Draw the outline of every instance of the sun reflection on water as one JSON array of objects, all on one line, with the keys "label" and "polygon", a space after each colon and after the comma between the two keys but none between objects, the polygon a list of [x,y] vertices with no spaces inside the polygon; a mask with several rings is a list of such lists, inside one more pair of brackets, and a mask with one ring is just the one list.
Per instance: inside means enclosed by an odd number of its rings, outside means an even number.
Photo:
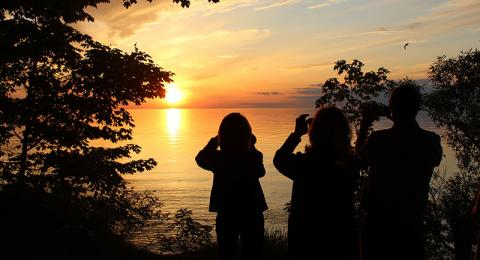
[{"label": "sun reflection on water", "polygon": [[181,126],[181,110],[179,109],[169,108],[171,109],[167,109],[166,114],[166,126],[168,130],[170,137],[176,137],[178,134],[179,130]]}]

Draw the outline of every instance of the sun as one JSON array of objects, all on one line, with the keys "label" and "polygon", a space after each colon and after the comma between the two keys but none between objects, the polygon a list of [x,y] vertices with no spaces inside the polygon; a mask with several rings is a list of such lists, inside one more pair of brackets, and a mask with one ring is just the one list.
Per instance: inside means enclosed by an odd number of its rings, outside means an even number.
[{"label": "sun", "polygon": [[182,92],[179,89],[176,85],[175,83],[169,83],[166,87],[166,93],[165,98],[166,102],[173,105],[178,103],[182,100],[183,96]]}]

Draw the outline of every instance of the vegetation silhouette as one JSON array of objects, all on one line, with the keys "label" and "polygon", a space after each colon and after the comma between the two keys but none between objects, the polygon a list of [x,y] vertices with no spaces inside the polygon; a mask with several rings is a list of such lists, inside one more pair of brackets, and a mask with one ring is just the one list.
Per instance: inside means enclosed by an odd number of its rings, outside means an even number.
[{"label": "vegetation silhouette", "polygon": [[[130,144],[113,147],[116,143],[130,141],[134,122],[124,106],[128,104],[140,104],[151,98],[164,97],[164,84],[170,82],[173,74],[156,65],[149,55],[137,49],[129,53],[102,44],[72,27],[76,21],[95,21],[86,9],[110,0],[46,1],[5,0],[0,2],[0,131],[0,205],[2,212],[0,223],[5,240],[2,244],[2,256],[20,258],[44,258],[71,259],[88,258],[143,259],[157,256],[135,250],[126,242],[135,231],[153,221],[166,223],[170,218],[161,212],[159,199],[150,193],[139,193],[127,187],[123,175],[149,170],[157,164],[153,159],[127,161],[131,154],[140,152],[140,146]],[[476,237],[469,213],[479,180],[480,126],[479,68],[480,56],[478,49],[463,52],[456,58],[440,57],[431,67],[429,77],[433,84],[433,91],[424,96],[424,107],[438,126],[445,130],[444,137],[457,155],[459,172],[450,178],[436,172],[432,182],[425,221],[427,236],[426,254],[432,259],[468,259],[472,253]],[[342,109],[355,130],[359,135],[362,109],[368,107],[385,110],[379,99],[400,84],[411,82],[407,80],[396,82],[388,79],[388,70],[383,68],[370,72],[363,72],[363,63],[355,60],[350,64],[342,60],[335,64],[334,69],[344,76],[343,81],[334,78],[326,81],[316,105],[335,104]],[[170,223],[170,228],[177,236],[160,236],[160,245],[166,252],[199,250],[210,244],[209,227],[194,221],[189,210],[180,210]],[[99,139],[112,143],[106,147],[93,146],[91,142]],[[122,0],[125,8],[135,4],[138,0]],[[184,7],[190,6],[189,0],[172,0]],[[356,192],[356,210],[360,197]],[[281,240],[280,235],[274,234],[273,238]],[[365,183],[364,171],[361,180]]]},{"label": "vegetation silhouette", "polygon": [[151,242],[152,249],[158,251],[162,254],[194,254],[213,246],[212,243],[211,232],[213,228],[211,225],[201,223],[192,219],[193,211],[184,208],[178,210],[174,215],[173,222],[169,223],[165,231],[157,234],[155,239]]},{"label": "vegetation silhouette", "polygon": [[474,258],[472,259],[476,260],[480,259],[480,238],[479,240],[480,234],[480,184],[479,187],[472,210],[471,212],[474,223],[477,229],[476,235],[477,235],[476,249],[475,251]]},{"label": "vegetation silhouette", "polygon": [[[426,111],[438,127],[446,131],[442,136],[454,151],[458,161],[459,172],[449,177],[437,169],[432,178],[427,205],[425,220],[426,244],[426,254],[429,259],[467,259],[472,254],[475,243],[472,222],[469,214],[475,192],[480,181],[479,148],[478,139],[480,128],[478,121],[480,108],[479,85],[479,74],[480,52],[476,50],[463,52],[456,58],[439,57],[429,70],[429,78],[432,83],[433,89],[428,85],[424,87],[428,89],[423,96],[424,103],[422,109]],[[354,127],[359,140],[364,140],[371,130],[367,131],[360,131],[362,113],[363,109],[373,109],[378,111],[379,115],[385,115],[386,105],[380,101],[386,98],[390,91],[396,87],[402,85],[417,84],[407,79],[396,81],[388,79],[388,70],[380,67],[377,71],[363,72],[364,64],[358,60],[348,63],[344,60],[340,60],[335,63],[334,70],[338,71],[339,75],[343,75],[343,82],[336,78],[329,79],[321,87],[322,94],[316,103],[317,107],[324,105],[336,105],[343,110]],[[357,221],[362,222],[362,213],[359,209],[361,192],[356,194]],[[362,171],[361,186],[366,183],[367,172]]]},{"label": "vegetation silhouette", "polygon": [[238,113],[231,113],[224,117],[220,125],[217,136],[211,138],[207,145],[199,152],[195,159],[198,165],[205,170],[212,171],[214,175],[211,193],[209,211],[217,213],[216,226],[219,259],[235,259],[238,243],[242,244],[239,254],[242,259],[260,259],[264,240],[264,221],[263,212],[268,208],[266,203],[259,179],[265,175],[265,169],[263,163],[263,154],[255,148],[256,139],[248,121],[244,116]]},{"label": "vegetation silhouette", "polygon": [[[351,135],[349,123],[343,113],[338,109],[332,106],[319,108],[312,120],[306,120],[307,114],[301,115],[296,119],[295,130],[276,153],[273,162],[278,171],[293,181],[292,196],[289,212],[288,227],[288,246],[290,259],[329,258],[333,256],[337,259],[354,259],[358,258],[357,230],[354,215],[354,201],[353,196],[360,168],[355,158],[351,144]],[[306,147],[304,153],[293,153],[301,140],[301,136],[308,133],[310,145]],[[313,213],[320,210],[319,214]]]},{"label": "vegetation silhouette", "polygon": [[430,259],[443,259],[441,255],[451,259],[470,259],[475,245],[475,238],[480,239],[476,233],[470,216],[470,212],[480,180],[480,70],[480,51],[475,49],[462,52],[456,57],[452,58],[441,56],[431,66],[429,70],[429,78],[432,82],[433,91],[425,95],[425,108],[438,127],[444,129],[443,137],[454,152],[457,160],[458,172],[449,177],[437,175],[432,184],[430,206],[430,215],[427,219],[427,228],[430,232],[427,247]]},{"label": "vegetation silhouette", "polygon": [[345,114],[347,118],[352,125],[357,137],[360,132],[361,115],[363,107],[375,105],[380,108],[387,106],[380,101],[387,98],[392,89],[396,87],[398,83],[388,78],[389,70],[385,68],[381,67],[374,71],[363,72],[364,64],[358,60],[354,60],[350,63],[344,60],[339,60],[335,62],[333,69],[340,75],[343,75],[343,80],[341,81],[337,78],[331,78],[325,81],[321,88],[321,94],[315,103],[316,107],[330,105],[334,105],[340,108]]},{"label": "vegetation silhouette", "polygon": [[[73,27],[75,22],[95,20],[85,9],[111,2],[107,0],[55,1],[19,1],[8,0],[0,2],[0,53],[0,146],[0,196],[2,211],[1,227],[3,235],[8,238],[3,242],[1,255],[12,255],[16,258],[75,258],[90,257],[113,258],[124,253],[125,244],[133,232],[146,225],[148,220],[165,220],[159,209],[160,203],[156,197],[149,193],[139,193],[128,187],[122,175],[146,171],[156,166],[154,159],[127,160],[131,154],[140,152],[140,147],[134,144],[114,145],[119,142],[125,143],[132,139],[133,119],[124,106],[131,104],[139,105],[151,98],[163,98],[165,94],[165,83],[171,82],[172,73],[156,65],[149,55],[135,48],[133,52],[127,53],[95,41],[88,35],[81,33]],[[94,145],[95,139],[111,144],[104,148]],[[123,0],[125,7],[135,4],[137,0]],[[188,8],[189,1],[175,0]]]}]

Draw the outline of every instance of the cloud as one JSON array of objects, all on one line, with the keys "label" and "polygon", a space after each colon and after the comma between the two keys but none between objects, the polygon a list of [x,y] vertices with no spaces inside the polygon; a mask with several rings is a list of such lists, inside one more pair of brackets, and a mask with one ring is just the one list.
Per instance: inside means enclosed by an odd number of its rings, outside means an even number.
[{"label": "cloud", "polygon": [[217,14],[220,14],[233,11],[238,9],[252,6],[256,4],[258,0],[238,0],[234,1],[222,1],[218,3],[213,6],[208,10],[207,9],[204,15],[205,16],[209,16]]},{"label": "cloud", "polygon": [[301,107],[314,107],[315,103],[319,96],[307,95],[293,95],[288,97],[290,101],[287,103],[291,103],[295,105],[292,106]]},{"label": "cloud", "polygon": [[414,30],[422,26],[424,24],[421,22],[415,22],[408,24],[404,26],[402,26],[406,29],[410,30]]},{"label": "cloud", "polygon": [[256,4],[259,0],[247,0],[225,1],[214,4],[205,0],[193,1],[191,8],[182,8],[177,4],[173,4],[171,0],[155,0],[150,3],[147,1],[140,1],[127,9],[123,5],[122,0],[111,0],[111,3],[105,4],[99,4],[97,8],[88,8],[87,10],[95,19],[95,23],[84,22],[78,23],[74,26],[81,31],[98,37],[102,41],[114,42],[120,39],[130,37],[136,33],[143,30],[148,26],[162,24],[166,26],[161,30],[168,30],[172,27],[176,26],[179,19],[200,19],[199,16],[207,16],[232,11],[242,7],[252,6]]},{"label": "cloud", "polygon": [[435,35],[446,33],[462,28],[467,28],[469,27],[474,28],[480,26],[480,2],[476,0],[452,0],[443,3],[431,9],[427,14],[420,16],[405,24],[399,26],[400,29],[411,30],[415,31],[419,33],[419,38],[425,39]]},{"label": "cloud", "polygon": [[246,29],[234,31],[235,30],[219,30],[211,32],[205,34],[201,34],[191,35],[189,41],[199,40],[206,41],[225,42],[229,43],[236,42],[246,42],[256,40],[267,37],[271,35],[270,29],[260,29],[252,28],[250,29]]},{"label": "cloud", "polygon": [[[270,30],[253,28],[238,30],[230,30],[224,29],[192,33],[188,27],[181,27],[176,28],[180,36],[176,36],[177,32],[166,32],[165,35],[156,35],[150,38],[147,47],[151,49],[155,59],[160,61],[176,63],[181,65],[185,67],[198,69],[203,68],[207,68],[211,65],[215,64],[224,66],[252,58],[241,52],[254,44],[270,36],[271,34]],[[173,38],[168,36],[173,34]]]},{"label": "cloud", "polygon": [[293,106],[306,107],[312,107],[314,106],[316,101],[321,95],[322,91],[321,87],[324,84],[320,83],[313,83],[315,84],[311,84],[306,87],[300,87],[294,88],[292,92],[288,95],[286,95],[287,103],[291,103],[296,105]]},{"label": "cloud", "polygon": [[[336,33],[332,34],[324,34],[315,38],[320,39],[341,39],[345,38],[366,37],[370,37],[393,36],[405,36],[414,34],[416,33],[412,30],[406,30],[404,29],[402,30],[398,28],[390,29],[384,26],[382,26],[371,30],[360,32],[348,32],[350,31]],[[404,27],[406,26],[402,26],[400,27]]]},{"label": "cloud", "polygon": [[275,1],[270,4],[264,6],[258,7],[255,8],[256,11],[259,11],[273,8],[280,7],[297,3],[301,1],[302,0],[278,0],[276,1]]},{"label": "cloud", "polygon": [[101,29],[102,38],[111,40],[117,38],[124,38],[133,35],[136,31],[141,30],[144,25],[154,22],[158,19],[158,14],[174,7],[171,2],[171,0],[157,0],[150,3],[146,1],[142,1],[128,8],[128,9],[124,7],[122,1],[118,0],[112,0],[111,3],[105,4],[101,4],[96,8],[88,8],[87,11],[94,17],[95,21],[94,23],[82,22],[75,25],[80,31],[94,31],[98,34]]},{"label": "cloud", "polygon": [[299,88],[295,88],[295,94],[308,95],[312,95],[319,96],[321,93],[321,88],[317,87],[301,87]]},{"label": "cloud", "polygon": [[330,5],[330,3],[326,2],[324,3],[322,3],[314,5],[307,7],[310,9],[316,9],[326,7]]},{"label": "cloud", "polygon": [[217,55],[218,58],[227,59],[237,58],[239,55]]},{"label": "cloud", "polygon": [[[392,46],[398,46],[398,50],[403,50],[403,44],[407,42],[421,44],[429,42],[431,38],[440,35],[445,35],[456,32],[460,29],[472,29],[480,27],[480,2],[473,0],[454,0],[438,4],[432,8],[426,10],[420,15],[408,18],[396,24],[384,25],[380,25],[371,30],[357,31],[348,30],[317,36],[316,39],[327,40],[345,39],[345,41],[356,41],[358,44],[337,48],[340,53],[350,53],[355,51]],[[331,47],[336,46],[332,43]]]},{"label": "cloud", "polygon": [[191,78],[196,81],[200,81],[209,79],[217,77],[219,75],[213,74],[198,74],[200,75],[196,75]]},{"label": "cloud", "polygon": [[294,107],[298,107],[298,104],[295,102],[242,102],[234,105],[236,106],[234,107],[249,108],[277,108]]},{"label": "cloud", "polygon": [[270,96],[275,96],[280,95],[283,93],[276,91],[267,91],[263,92],[256,92],[257,95]]},{"label": "cloud", "polygon": [[321,3],[312,5],[309,6],[308,9],[318,9],[330,6],[336,4],[346,1],[347,0],[328,0]]},{"label": "cloud", "polygon": [[290,72],[299,72],[307,70],[322,70],[327,69],[332,67],[332,64],[330,63],[307,63],[309,64],[304,64],[292,66],[287,67],[283,69],[283,71]]}]

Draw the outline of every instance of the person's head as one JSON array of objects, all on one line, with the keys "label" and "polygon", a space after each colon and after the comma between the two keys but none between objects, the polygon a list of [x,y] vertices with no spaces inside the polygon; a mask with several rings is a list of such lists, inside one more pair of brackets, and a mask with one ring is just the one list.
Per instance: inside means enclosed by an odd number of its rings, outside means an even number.
[{"label": "person's head", "polygon": [[250,146],[252,138],[252,130],[250,125],[248,121],[244,116],[239,113],[230,113],[223,119],[220,125],[218,133],[220,149],[226,151],[241,151],[248,150]]},{"label": "person's head", "polygon": [[329,106],[318,109],[310,125],[308,135],[309,133],[310,146],[308,150],[310,152],[331,155],[337,158],[345,157],[351,153],[351,131],[349,122],[341,110],[333,106]]},{"label": "person's head", "polygon": [[417,114],[420,109],[421,103],[421,96],[419,88],[413,85],[407,85],[403,85],[394,89],[390,97],[389,104],[392,119],[394,122],[409,121],[414,120]]}]

